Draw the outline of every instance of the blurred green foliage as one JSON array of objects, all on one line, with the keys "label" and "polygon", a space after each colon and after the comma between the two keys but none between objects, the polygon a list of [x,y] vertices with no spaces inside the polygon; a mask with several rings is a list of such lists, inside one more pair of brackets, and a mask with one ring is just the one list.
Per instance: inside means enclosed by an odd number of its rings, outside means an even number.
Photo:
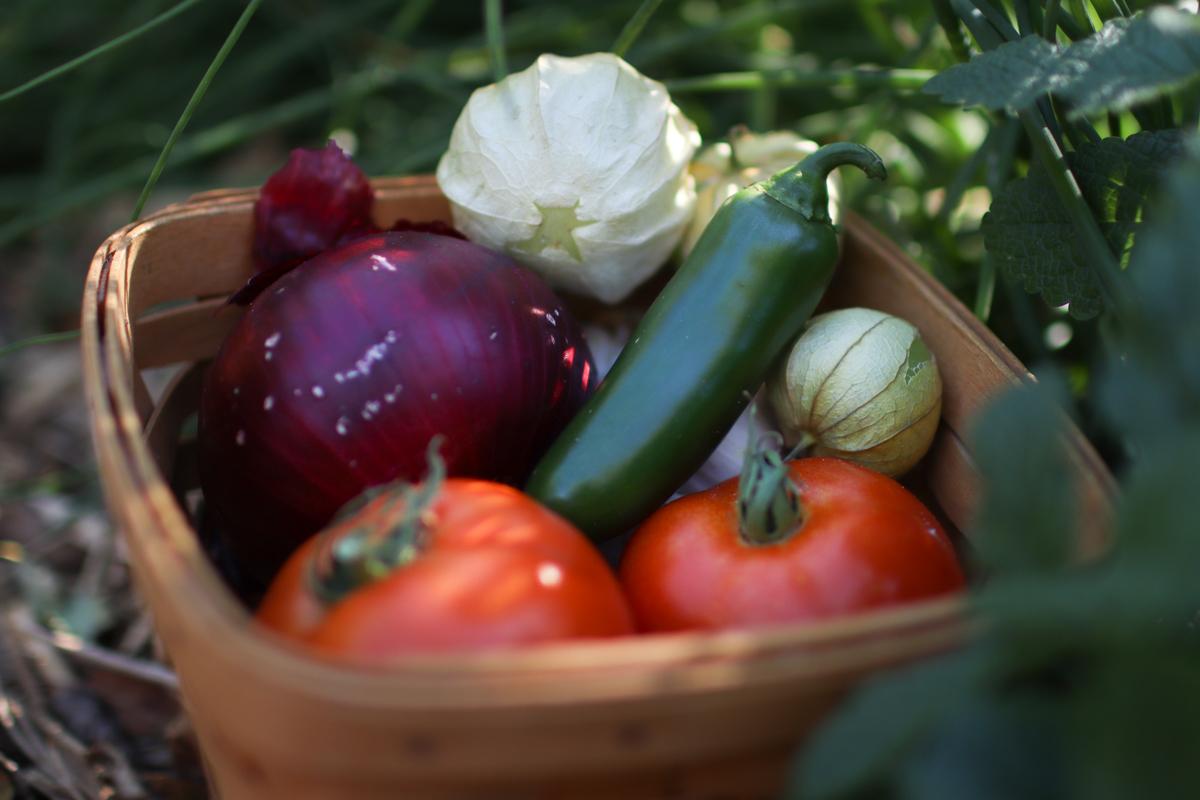
[{"label": "blurred green foliage", "polygon": [[[357,142],[356,157],[371,175],[430,171],[470,90],[491,80],[481,3],[434,3],[429,0],[275,0],[265,3],[214,81],[168,165],[160,192],[256,184],[280,162],[287,147],[316,144],[335,131],[351,131]],[[8,339],[70,324],[88,248],[98,243],[96,229],[83,230],[79,221],[112,204],[132,206],[130,194],[140,187],[184,104],[243,5],[231,0],[204,0],[151,32],[0,106],[0,247],[5,253],[39,251],[35,306],[11,309],[0,331]],[[942,210],[938,200],[987,133],[983,115],[957,111],[908,87],[896,91],[887,85],[779,88],[679,94],[677,100],[711,141],[739,122],[760,129],[791,126],[816,139],[862,139],[886,155],[894,178],[883,192],[855,182],[853,202],[972,303],[981,250],[977,214]],[[938,69],[953,62],[927,2],[682,1],[662,3],[628,53],[629,60],[652,77],[668,81],[713,73],[791,67],[807,70],[870,65]],[[75,6],[70,14],[47,13],[46,0],[12,0],[0,24],[0,93],[139,25],[173,5],[163,0],[99,0]],[[639,4],[628,1],[587,6],[555,2],[505,2],[503,19],[509,69],[522,69],[542,52],[581,53],[610,47]],[[6,263],[31,270],[27,260],[6,257]],[[961,192],[978,211],[981,194]]]},{"label": "blurred green foliage", "polygon": [[[1042,387],[1003,396],[980,422],[976,453],[987,484],[975,556],[991,578],[972,601],[988,628],[971,646],[947,658],[885,676],[856,697],[802,755],[794,789],[803,797],[1181,797],[1196,789],[1187,762],[1200,718],[1194,572],[1200,539],[1190,500],[1200,449],[1195,260],[1200,159],[1189,139],[1200,117],[1194,18],[1172,17],[1161,31],[1131,13],[1161,3],[1089,0],[676,0],[661,3],[626,55],[637,68],[675,88],[673,96],[710,142],[741,122],[756,129],[791,128],[816,140],[853,139],[875,148],[889,165],[889,182],[880,188],[848,176],[848,203],[886,232],[966,303],[1042,378]],[[430,171],[468,94],[493,76],[483,3],[435,3],[430,0],[267,0],[216,77],[167,165],[156,201],[215,186],[258,184],[290,149],[338,136],[371,175]],[[88,254],[108,230],[122,223],[195,85],[245,5],[233,0],[202,0],[154,30],[0,105],[1,341],[72,326]],[[90,0],[60,14],[49,0],[8,0],[0,25],[0,94],[170,9],[166,0]],[[503,3],[504,54],[509,70],[521,70],[542,52],[576,54],[610,48],[642,3],[630,0],[598,4],[518,1]],[[1057,435],[1067,410],[1125,480],[1113,553],[1087,568],[1070,566],[1072,496]],[[1186,130],[1165,149],[1095,141],[1166,128]],[[1070,312],[1027,293],[1015,275],[1056,303],[1071,299],[1085,285],[1089,306]],[[1094,77],[1071,72],[1061,53],[1070,49]],[[1012,85],[1031,63],[1047,82]],[[987,254],[983,220],[995,197],[1005,198],[994,208]],[[918,90],[925,77],[939,73],[938,96]],[[1079,172],[1083,191],[1072,199],[1069,166]],[[1179,51],[1153,64],[1167,41]],[[942,96],[982,107],[951,107]]]}]

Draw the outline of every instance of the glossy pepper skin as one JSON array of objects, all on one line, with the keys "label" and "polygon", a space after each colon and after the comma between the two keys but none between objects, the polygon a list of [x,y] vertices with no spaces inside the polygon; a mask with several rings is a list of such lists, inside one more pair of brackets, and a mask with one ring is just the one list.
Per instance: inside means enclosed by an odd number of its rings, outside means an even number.
[{"label": "glossy pepper skin", "polygon": [[535,468],[525,491],[579,527],[592,539],[600,542],[629,530],[662,504],[702,463],[727,432],[787,345],[798,335],[826,289],[838,259],[838,240],[828,213],[826,179],[831,169],[846,164],[857,166],[872,178],[883,179],[887,173],[877,154],[861,145],[841,143],[822,147],[800,163],[736,194],[719,209],[689,256],[646,313],[598,391],[569,424]]}]

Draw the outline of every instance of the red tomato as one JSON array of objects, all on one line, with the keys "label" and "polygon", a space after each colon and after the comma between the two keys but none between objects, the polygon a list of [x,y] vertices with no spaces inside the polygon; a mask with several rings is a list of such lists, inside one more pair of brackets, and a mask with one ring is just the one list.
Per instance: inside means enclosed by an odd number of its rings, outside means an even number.
[{"label": "red tomato", "polygon": [[[295,552],[275,579],[258,611],[257,619],[269,628],[306,641],[319,652],[337,659],[374,664],[405,653],[513,646],[573,638],[617,636],[634,632],[632,617],[614,574],[585,537],[570,524],[511,487],[481,480],[447,479],[423,516],[425,530],[416,556],[386,576],[355,589],[328,608],[314,594],[311,582],[313,557],[318,553],[320,533]],[[386,511],[387,496],[376,498],[355,515],[326,533],[335,542]]]},{"label": "red tomato", "polygon": [[897,481],[860,466],[835,458],[806,458],[786,464],[805,514],[795,531],[770,544],[753,544],[739,533],[738,478],[733,478],[707,491],[683,497],[661,508],[636,531],[620,565],[620,577],[640,628],[645,631],[712,630],[826,618],[948,593],[964,587],[964,578],[951,544],[932,514]]}]

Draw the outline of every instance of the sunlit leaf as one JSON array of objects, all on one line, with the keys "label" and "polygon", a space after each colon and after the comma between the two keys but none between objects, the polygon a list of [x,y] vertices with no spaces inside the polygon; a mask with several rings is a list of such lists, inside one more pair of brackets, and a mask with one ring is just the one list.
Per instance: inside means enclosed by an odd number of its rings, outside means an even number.
[{"label": "sunlit leaf", "polygon": [[1056,91],[1071,102],[1073,115],[1078,116],[1104,110],[1121,110],[1192,82],[1200,75],[1200,16],[1167,7],[1158,7],[1136,17],[1111,19],[1097,34],[1074,44],[1064,52],[1062,74],[1067,77]]},{"label": "sunlit leaf", "polygon": [[954,66],[938,74],[925,84],[924,91],[938,95],[950,102],[999,110],[1004,109],[1019,110],[1030,106],[1051,87],[1058,76],[1062,61],[1055,46],[1038,36],[1028,36],[978,55],[968,62]]},{"label": "sunlit leaf", "polygon": [[1109,20],[1099,32],[1063,48],[1033,34],[977,55],[968,62],[949,68],[927,82],[925,90],[950,102],[1016,112],[1029,108],[1049,91],[1069,101],[1074,117],[1106,110],[1119,111],[1195,81],[1200,74],[1200,17],[1164,6],[1141,14]]}]

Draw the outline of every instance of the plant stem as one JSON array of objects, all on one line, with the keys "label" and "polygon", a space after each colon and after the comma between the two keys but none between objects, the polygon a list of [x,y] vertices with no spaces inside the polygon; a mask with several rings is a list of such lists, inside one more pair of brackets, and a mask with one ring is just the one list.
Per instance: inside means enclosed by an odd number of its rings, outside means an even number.
[{"label": "plant stem", "polygon": [[964,34],[960,20],[951,6],[949,0],[934,0],[933,7],[939,24],[942,28],[956,58],[962,62],[970,61],[970,52],[968,42]]},{"label": "plant stem", "polygon": [[19,340],[0,347],[0,358],[6,357],[21,350],[31,347],[73,340],[79,337],[80,330],[67,331],[38,335]]},{"label": "plant stem", "polygon": [[1057,35],[1058,21],[1061,10],[1062,0],[1047,0],[1044,16],[1043,25],[1043,37],[1052,43],[1057,43]]},{"label": "plant stem", "polygon": [[68,73],[84,64],[117,48],[164,24],[201,1],[202,0],[184,0],[175,6],[137,27],[101,45],[12,89],[0,94],[0,104],[27,92],[49,81]]},{"label": "plant stem", "polygon": [[135,221],[139,218],[150,195],[159,178],[176,143],[208,89],[215,76],[254,15],[262,0],[250,0],[201,79],[188,103],[181,114],[158,157],[135,205],[131,221]]},{"label": "plant stem", "polygon": [[1018,32],[1021,36],[1030,35],[1037,35],[1038,29],[1035,24],[1031,15],[1029,6],[1021,0],[1015,0],[1014,7],[1018,22]]},{"label": "plant stem", "polygon": [[994,296],[996,281],[996,270],[993,261],[985,255],[981,263],[979,279],[977,286],[973,309],[975,315],[978,319],[986,324],[990,316]]},{"label": "plant stem", "polygon": [[1009,41],[1015,41],[1019,39],[1020,35],[1006,15],[994,7],[986,0],[971,0],[973,5],[1004,40]]},{"label": "plant stem", "polygon": [[664,81],[670,93],[737,91],[759,90],[769,86],[781,88],[886,88],[898,91],[917,91],[937,73],[933,70],[913,69],[899,69],[895,70],[855,68],[843,69],[808,70],[793,68],[721,73]]},{"label": "plant stem", "polygon": [[611,48],[611,52],[619,57],[623,57],[639,36],[650,18],[661,4],[662,0],[644,0],[639,7],[625,25]]},{"label": "plant stem", "polygon": [[791,477],[789,469],[777,449],[782,440],[776,432],[756,440],[753,436],[748,442],[738,486],[737,506],[740,538],[748,546],[764,546],[781,542],[797,532],[805,518],[806,512],[800,501],[798,487]]},{"label": "plant stem", "polygon": [[[1050,120],[1057,121],[1061,116],[1064,121],[1062,127],[1073,148],[1077,149],[1086,144],[1099,142],[1101,138],[1099,134],[1091,124],[1085,120],[1073,120],[1058,113],[1059,105],[1050,94],[1041,99],[1046,102],[1043,111],[1043,116]],[[1062,141],[1061,137],[1056,134],[1056,139]]]},{"label": "plant stem", "polygon": [[989,24],[981,11],[968,0],[949,0],[952,7],[975,38],[981,49],[988,50],[994,49],[1005,42],[1003,37]]},{"label": "plant stem", "polygon": [[[949,0],[962,16],[964,23],[983,49],[988,50],[994,49],[1004,43],[1004,39],[989,25],[981,11],[968,0]],[[1054,138],[1056,148],[1061,149],[1062,132],[1046,97],[1040,97],[1036,103],[1036,112],[1021,112],[1030,115],[1036,113],[1041,120],[1040,127],[1044,125]]]},{"label": "plant stem", "polygon": [[1106,114],[1109,134],[1111,136],[1122,138],[1122,131],[1120,114],[1110,111]]},{"label": "plant stem", "polygon": [[1046,171],[1055,192],[1071,220],[1081,240],[1082,246],[1093,266],[1107,304],[1121,319],[1127,317],[1129,293],[1125,289],[1126,278],[1121,272],[1110,248],[1102,233],[1090,208],[1084,199],[1078,184],[1066,161],[1062,151],[1046,126],[1036,119],[1031,111],[1022,111],[1020,117],[1038,160]]},{"label": "plant stem", "polygon": [[505,47],[501,4],[500,0],[484,0],[485,27],[489,53],[494,79],[497,83],[508,75],[508,71]]},{"label": "plant stem", "polygon": [[825,10],[844,7],[847,0],[779,0],[775,2],[752,3],[723,14],[712,24],[697,28],[686,29],[681,32],[657,37],[650,43],[644,43],[638,50],[638,66],[654,64],[680,52],[703,52],[704,43],[719,36],[757,31],[764,25],[772,22],[787,26],[784,17],[790,14],[810,14]]},{"label": "plant stem", "polygon": [[395,17],[388,27],[387,32],[388,38],[401,42],[405,41],[412,33],[426,16],[433,4],[433,0],[410,0]]},{"label": "plant stem", "polygon": [[1186,131],[1195,131],[1200,125],[1200,85],[1194,84],[1180,93],[1180,127]]},{"label": "plant stem", "polygon": [[984,140],[966,160],[946,186],[942,203],[935,219],[940,223],[945,224],[957,208],[968,187],[972,185],[977,174],[999,141],[1003,129],[993,124]]},{"label": "plant stem", "polygon": [[1043,28],[1043,8],[1041,0],[1025,0],[1025,5],[1029,18],[1029,28],[1022,33],[1037,35]]}]

